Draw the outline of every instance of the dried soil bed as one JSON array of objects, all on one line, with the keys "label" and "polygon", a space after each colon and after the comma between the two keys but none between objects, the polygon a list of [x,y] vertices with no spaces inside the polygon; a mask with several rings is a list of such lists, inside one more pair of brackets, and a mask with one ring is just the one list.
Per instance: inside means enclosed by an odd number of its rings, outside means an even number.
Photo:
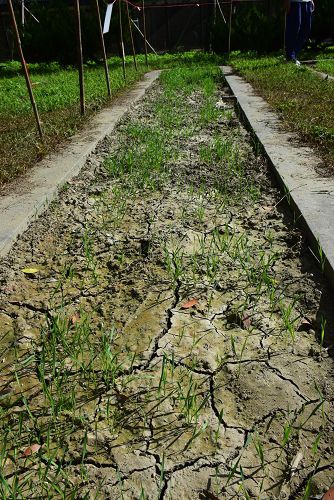
[{"label": "dried soil bed", "polygon": [[[164,97],[161,85],[155,85],[119,126],[117,135],[106,140],[89,160],[83,173],[63,191],[59,201],[29,229],[2,266],[0,341],[1,361],[0,396],[3,476],[11,489],[17,477],[26,498],[61,497],[60,491],[78,498],[292,498],[303,498],[306,488],[319,495],[333,484],[334,426],[332,357],[317,340],[326,316],[328,329],[333,332],[331,312],[326,305],[328,291],[310,261],[299,234],[280,207],[278,192],[270,183],[266,166],[252,151],[247,133],[241,128],[228,101],[222,101],[223,88],[213,95],[219,113],[199,126],[196,118],[203,108],[203,93],[197,89],[185,98],[186,113],[179,109],[182,131],[171,136],[174,150],[165,157],[168,168],[151,188],[137,184],[128,192],[117,176],[109,177],[103,163],[111,154],[113,159],[129,146],[128,124],[155,124],[155,103]],[[218,166],[205,147],[215,141],[218,134],[231,150]],[[243,182],[229,170],[236,153],[234,145],[238,145],[236,162],[248,165]],[[36,442],[42,447],[26,458],[23,451]],[[21,270],[31,267],[39,269],[29,275]]]}]

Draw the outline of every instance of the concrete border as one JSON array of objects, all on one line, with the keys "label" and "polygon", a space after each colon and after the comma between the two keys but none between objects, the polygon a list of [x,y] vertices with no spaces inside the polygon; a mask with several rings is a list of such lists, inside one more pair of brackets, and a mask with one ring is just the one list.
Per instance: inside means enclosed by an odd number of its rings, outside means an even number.
[{"label": "concrete border", "polygon": [[251,85],[235,74],[230,66],[222,66],[222,70],[229,88],[236,97],[237,104],[248,126],[252,130],[263,149],[272,166],[280,184],[297,213],[306,232],[314,253],[318,259],[322,251],[325,258],[325,273],[334,289],[334,178],[322,177],[316,172],[316,167],[321,163],[311,148],[297,144],[298,137],[294,134],[282,131],[280,119],[263,99],[256,95]]},{"label": "concrete border", "polygon": [[139,100],[160,74],[159,70],[147,73],[143,80],[139,81],[130,89],[115,99],[111,106],[97,113],[87,124],[84,129],[74,136],[70,141],[59,153],[48,156],[36,165],[25,177],[21,178],[10,187],[10,194],[0,197],[0,256],[4,256],[8,253],[18,236],[26,230],[33,218],[42,213],[56,196],[63,185],[78,174],[89,156],[94,150],[99,142],[112,132],[116,124],[129,108],[133,104]]},{"label": "concrete border", "polygon": [[319,61],[316,60],[311,60],[307,61],[301,61],[302,65],[311,71],[319,77],[324,80],[334,80],[334,76],[332,76],[327,73],[322,72],[317,70],[313,68],[313,65]]},{"label": "concrete border", "polygon": [[326,73],[316,70],[312,67],[308,65],[305,65],[306,68],[313,73],[323,80],[327,80],[334,81],[334,77]]}]

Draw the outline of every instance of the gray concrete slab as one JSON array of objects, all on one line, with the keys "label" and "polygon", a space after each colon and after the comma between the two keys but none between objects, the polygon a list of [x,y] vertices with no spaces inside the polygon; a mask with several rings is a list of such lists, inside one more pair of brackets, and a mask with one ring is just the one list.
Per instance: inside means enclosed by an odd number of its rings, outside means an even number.
[{"label": "gray concrete slab", "polygon": [[[314,73],[319,77],[324,80],[334,80],[334,77],[326,73],[316,70],[313,66],[314,65],[319,61],[316,60],[303,60],[305,61],[301,61],[302,66],[306,67],[306,68]],[[324,59],[321,61],[325,60],[326,62],[326,59]]]},{"label": "gray concrete slab", "polygon": [[144,79],[134,85],[130,90],[125,92],[116,99],[111,106],[99,112],[88,122],[86,127],[71,139],[69,143],[61,151],[47,157],[40,162],[23,178],[18,179],[10,188],[7,195],[0,197],[0,256],[4,256],[9,251],[17,237],[25,231],[32,219],[42,213],[53,199],[57,196],[59,189],[68,181],[79,173],[89,155],[96,147],[99,142],[112,132],[116,124],[133,103],[139,100],[145,92],[159,76],[160,71],[153,71],[146,74]]},{"label": "gray concrete slab", "polygon": [[328,73],[321,72],[316,70],[311,67],[307,66],[309,67],[307,68],[319,77],[324,80],[329,80],[334,81],[334,77],[329,75]]},{"label": "gray concrete slab", "polygon": [[296,135],[283,131],[278,117],[261,97],[256,95],[251,85],[240,77],[234,74],[232,68],[225,65],[222,69],[228,85],[235,96],[240,109],[248,125],[252,129],[274,169],[276,175],[284,190],[294,206],[306,231],[316,256],[320,246],[326,258],[325,272],[334,288],[334,178],[322,177],[317,173],[316,168],[321,162],[312,149],[306,146],[301,145]]}]

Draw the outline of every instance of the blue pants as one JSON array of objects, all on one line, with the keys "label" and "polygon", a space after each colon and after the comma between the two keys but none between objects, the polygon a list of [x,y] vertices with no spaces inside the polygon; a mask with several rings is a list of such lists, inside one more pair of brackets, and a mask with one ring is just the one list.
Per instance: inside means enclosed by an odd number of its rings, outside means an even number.
[{"label": "blue pants", "polygon": [[307,2],[291,2],[290,9],[287,15],[286,20],[285,47],[287,60],[295,60],[298,54],[308,39],[311,31],[312,15],[312,1]]}]

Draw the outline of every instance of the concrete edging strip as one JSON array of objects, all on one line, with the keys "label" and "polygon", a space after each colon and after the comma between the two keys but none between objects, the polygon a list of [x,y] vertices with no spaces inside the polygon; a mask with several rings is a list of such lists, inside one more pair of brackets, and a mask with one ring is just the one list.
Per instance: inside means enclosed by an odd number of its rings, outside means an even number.
[{"label": "concrete edging strip", "polygon": [[256,95],[251,85],[240,77],[234,74],[232,68],[228,66],[222,66],[222,70],[227,83],[236,98],[239,107],[247,123],[251,128],[262,146],[266,155],[274,169],[276,176],[300,217],[316,256],[319,256],[319,248],[326,258],[325,273],[334,288],[334,178],[322,177],[315,171],[320,162],[311,148],[297,144],[298,137],[294,134],[283,131],[280,126],[280,120],[263,98]]},{"label": "concrete edging strip", "polygon": [[18,236],[24,232],[33,218],[42,213],[56,196],[63,185],[78,174],[89,156],[94,150],[99,142],[112,132],[116,124],[129,108],[133,104],[143,97],[146,91],[159,76],[161,71],[157,70],[146,74],[144,79],[138,82],[130,89],[115,99],[111,106],[97,113],[88,123],[86,127],[72,138],[69,143],[58,153],[47,157],[39,163],[24,177],[24,181],[20,178],[15,187],[11,187],[10,194],[0,197],[0,212],[1,216],[0,235],[0,256],[4,256],[8,253]]}]

